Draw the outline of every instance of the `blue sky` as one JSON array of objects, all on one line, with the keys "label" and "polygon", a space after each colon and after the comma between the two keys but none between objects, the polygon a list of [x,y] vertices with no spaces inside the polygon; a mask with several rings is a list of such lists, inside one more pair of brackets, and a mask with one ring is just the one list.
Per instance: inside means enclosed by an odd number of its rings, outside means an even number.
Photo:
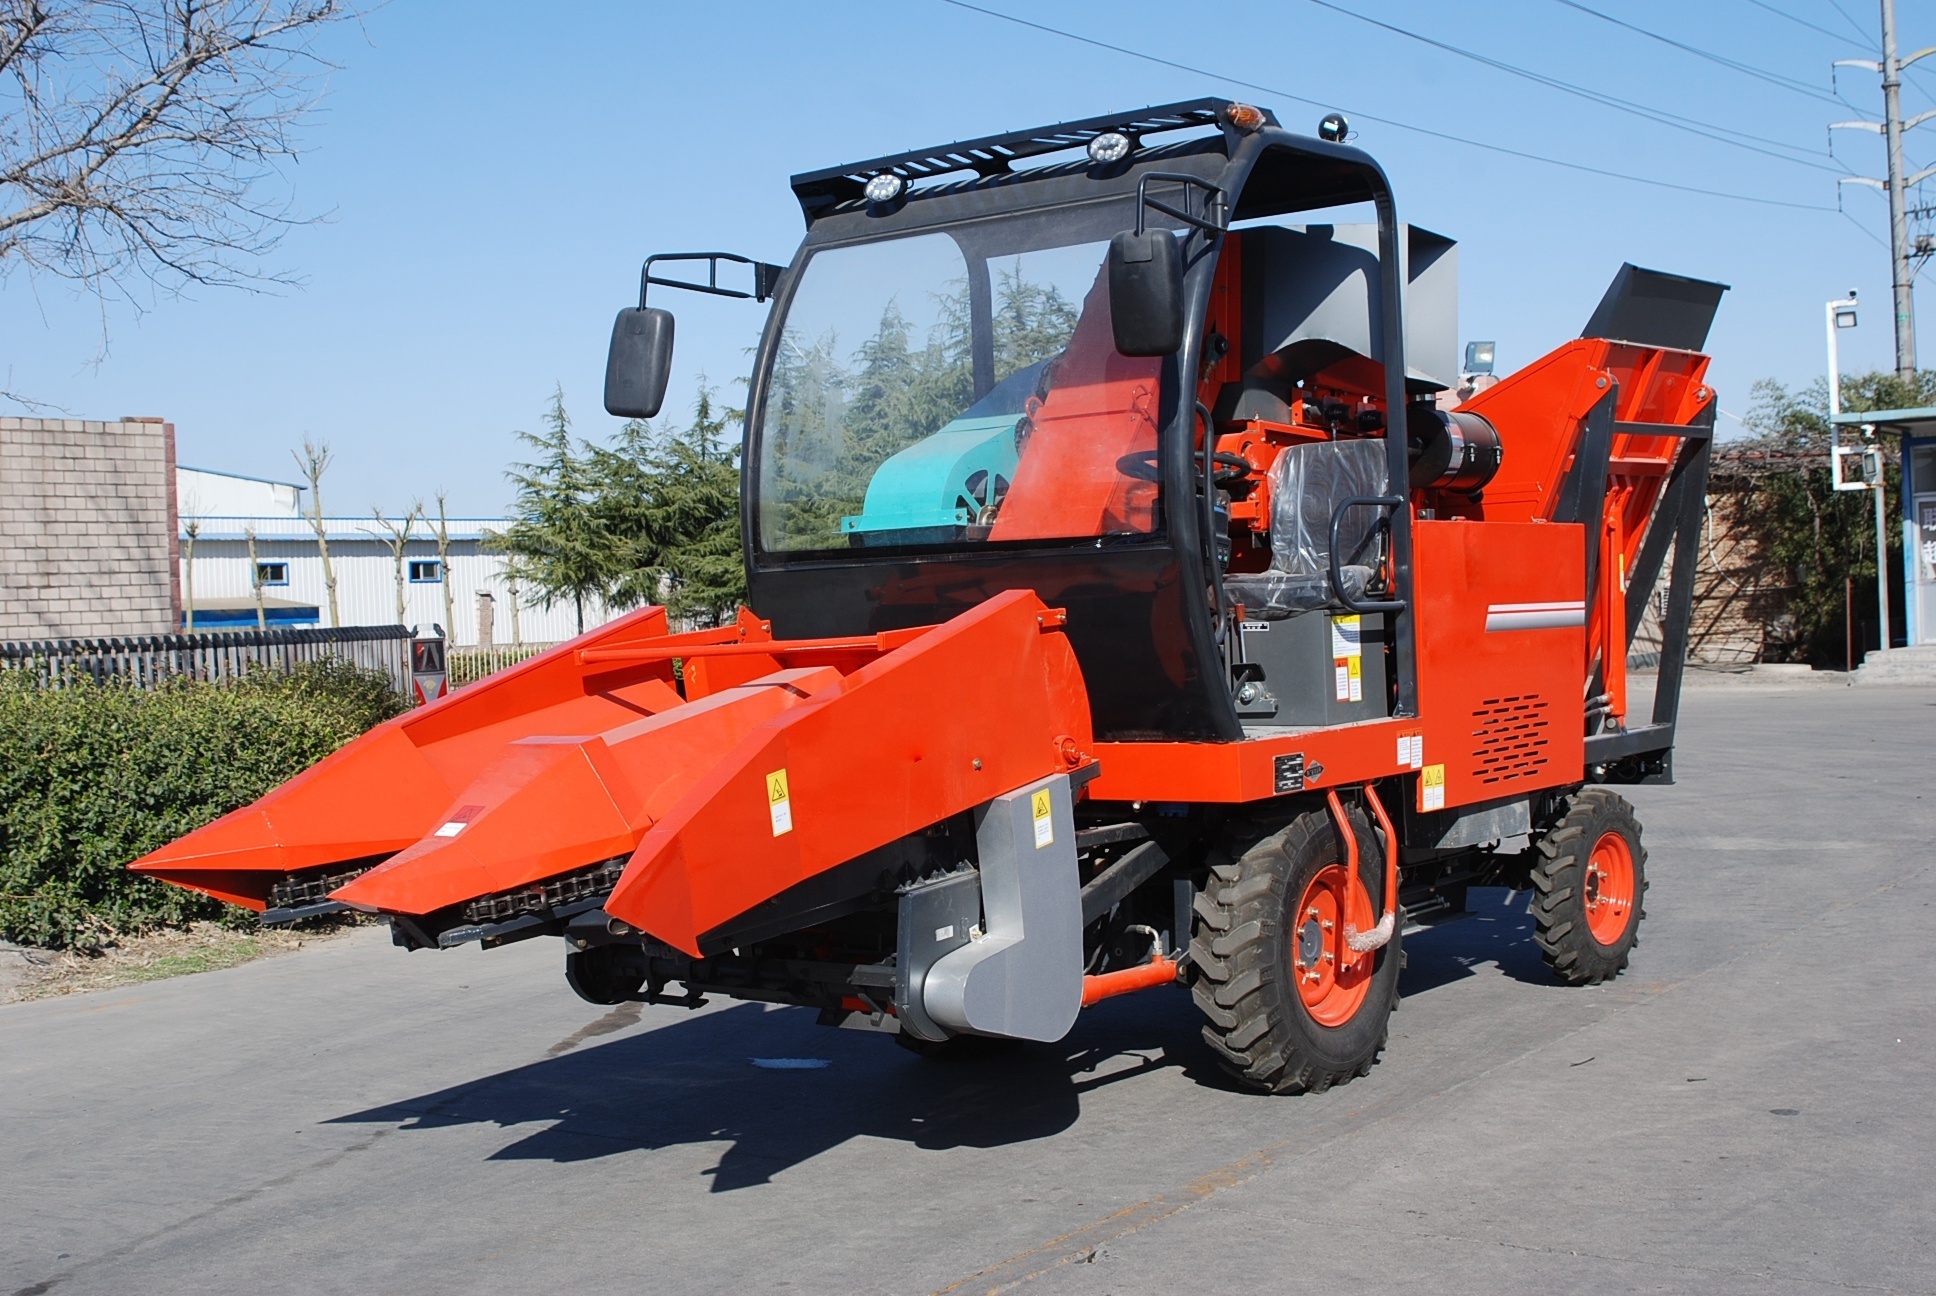
[{"label": "blue sky", "polygon": [[[1836,174],[1882,174],[1878,137],[1839,131],[1836,162],[1827,155],[1827,122],[1881,114],[1875,76],[1844,68],[1839,103],[1809,96],[1612,25],[1560,0],[1453,5],[1406,0],[1337,0],[1337,7],[1692,121],[1773,141],[1737,148],[1538,85],[1301,0],[1206,8],[1135,0],[976,0],[988,7],[1204,69],[1210,76],[1164,67],[931,0],[811,5],[772,3],[517,5],[396,0],[325,42],[337,71],[292,180],[298,207],[326,219],[290,233],[272,262],[305,284],[270,296],[215,290],[108,309],[106,357],[101,359],[102,309],[55,281],[13,276],[0,289],[0,377],[78,417],[161,414],[175,421],[185,464],[288,479],[303,435],[328,439],[338,454],[324,496],[333,514],[396,507],[445,487],[458,514],[495,513],[510,499],[503,473],[557,382],[582,434],[602,437],[615,425],[598,406],[611,314],[635,297],[638,264],[648,251],[712,246],[785,262],[803,229],[786,181],[790,173],[971,136],[1214,93],[1270,105],[1292,129],[1311,131],[1322,112],[1285,94],[1606,170],[1801,206],[1731,201],[1520,160],[1356,117],[1357,143],[1381,159],[1396,185],[1402,217],[1461,241],[1461,337],[1497,339],[1502,369],[1524,364],[1577,332],[1621,260],[1733,284],[1709,342],[1724,409],[1743,414],[1755,378],[1803,384],[1823,371],[1822,302],[1856,286],[1869,307],[1843,347],[1847,367],[1893,364],[1884,204],[1873,190],[1835,186]],[[1586,6],[1713,55],[1828,93],[1831,60],[1874,56],[1875,5],[1857,0],[1580,0]],[[743,372],[763,307],[678,295],[678,355],[668,410],[684,410],[701,370],[723,388]],[[1936,4],[1901,0],[1902,51],[1936,43]],[[1908,78],[1906,113],[1936,106],[1936,58]],[[1936,285],[1923,282],[1924,356],[1936,364]],[[1911,158],[1936,159],[1936,137],[1911,137]]]}]

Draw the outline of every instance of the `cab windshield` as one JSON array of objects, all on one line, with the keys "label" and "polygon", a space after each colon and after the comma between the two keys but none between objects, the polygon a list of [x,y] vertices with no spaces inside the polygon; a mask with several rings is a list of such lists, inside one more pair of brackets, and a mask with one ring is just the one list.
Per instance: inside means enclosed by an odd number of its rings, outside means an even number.
[{"label": "cab windshield", "polygon": [[1127,224],[1120,213],[1096,212],[1081,221],[1020,218],[823,250],[810,257],[787,309],[759,422],[757,523],[760,548],[771,553],[1136,538],[1160,526],[1156,472],[1161,360],[1121,356],[1112,345],[1105,260],[1109,233]]}]

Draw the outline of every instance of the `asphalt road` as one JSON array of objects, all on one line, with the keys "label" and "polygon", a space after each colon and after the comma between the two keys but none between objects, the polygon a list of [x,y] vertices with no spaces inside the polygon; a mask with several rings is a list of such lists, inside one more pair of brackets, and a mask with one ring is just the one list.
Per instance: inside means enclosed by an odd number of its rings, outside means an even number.
[{"label": "asphalt road", "polygon": [[[916,1059],[880,1036],[818,1028],[806,1012],[745,1005],[599,1010],[569,994],[557,943],[404,955],[379,930],[237,969],[87,996],[0,1007],[0,1295],[160,1292],[782,1292],[1697,1291],[1701,1292],[1936,1291],[1936,990],[1928,939],[1936,893],[1936,689],[1695,690],[1686,699],[1678,788],[1635,790],[1651,854],[1647,926],[1631,972],[1604,989],[1561,989],[1543,975],[1522,908],[1486,891],[1476,916],[1415,938],[1389,1052],[1370,1077],[1317,1097],[1259,1097],[1226,1088],[1205,1054],[1185,995],[1154,991],[1093,1009],[1065,1043],[954,1066]],[[825,1066],[769,1069],[753,1059],[824,1059]]]}]

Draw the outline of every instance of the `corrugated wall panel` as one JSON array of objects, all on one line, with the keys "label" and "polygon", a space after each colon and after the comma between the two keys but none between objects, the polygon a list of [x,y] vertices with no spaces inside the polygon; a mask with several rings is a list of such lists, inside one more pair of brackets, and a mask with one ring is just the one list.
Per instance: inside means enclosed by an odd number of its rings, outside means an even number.
[{"label": "corrugated wall panel", "polygon": [[[379,541],[331,540],[330,555],[337,582],[341,625],[383,625],[397,622],[395,568],[390,548]],[[445,627],[454,646],[478,644],[478,592],[487,589],[494,597],[494,640],[501,645],[513,642],[510,588],[504,577],[505,556],[480,552],[476,541],[452,543],[450,565],[453,626]],[[319,609],[318,625],[330,624],[322,562],[313,542],[258,540],[256,561],[288,563],[288,584],[264,587],[267,598],[313,605]],[[192,587],[197,604],[216,599],[248,599],[253,593],[246,542],[201,540],[194,545]],[[577,634],[576,612],[568,600],[546,608],[526,590],[517,617],[517,638],[526,643],[556,642]],[[442,586],[435,582],[412,583],[405,579],[405,622],[426,633],[445,620]],[[619,614],[594,601],[585,607],[585,629],[591,629]],[[405,562],[437,559],[436,544],[418,540],[407,547]]]}]

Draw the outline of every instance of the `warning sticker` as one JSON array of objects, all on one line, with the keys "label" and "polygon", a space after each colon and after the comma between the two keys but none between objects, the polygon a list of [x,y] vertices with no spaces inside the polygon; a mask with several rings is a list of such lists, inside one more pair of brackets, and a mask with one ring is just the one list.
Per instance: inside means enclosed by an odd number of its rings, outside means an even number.
[{"label": "warning sticker", "polygon": [[783,768],[766,775],[766,785],[773,836],[777,837],[791,831],[793,825],[787,771]]},{"label": "warning sticker", "polygon": [[1034,846],[1039,850],[1053,843],[1052,801],[1049,790],[1043,789],[1032,794],[1031,805],[1033,824]]},{"label": "warning sticker", "polygon": [[1333,659],[1356,658],[1362,656],[1361,639],[1361,618],[1357,615],[1333,617],[1331,624]]},{"label": "warning sticker", "polygon": [[1334,664],[1334,699],[1341,702],[1360,702],[1363,698],[1362,674],[1361,621],[1357,615],[1334,617],[1331,622],[1332,653]]},{"label": "warning sticker", "polygon": [[1420,784],[1420,811],[1425,812],[1443,810],[1445,803],[1445,768],[1443,764],[1423,766]]},{"label": "warning sticker", "polygon": [[484,811],[481,805],[462,805],[452,812],[450,819],[437,828],[432,835],[441,838],[452,838],[457,836],[475,819]]},{"label": "warning sticker", "polygon": [[1412,769],[1420,769],[1423,763],[1423,737],[1421,733],[1398,734],[1396,758],[1399,766]]}]

